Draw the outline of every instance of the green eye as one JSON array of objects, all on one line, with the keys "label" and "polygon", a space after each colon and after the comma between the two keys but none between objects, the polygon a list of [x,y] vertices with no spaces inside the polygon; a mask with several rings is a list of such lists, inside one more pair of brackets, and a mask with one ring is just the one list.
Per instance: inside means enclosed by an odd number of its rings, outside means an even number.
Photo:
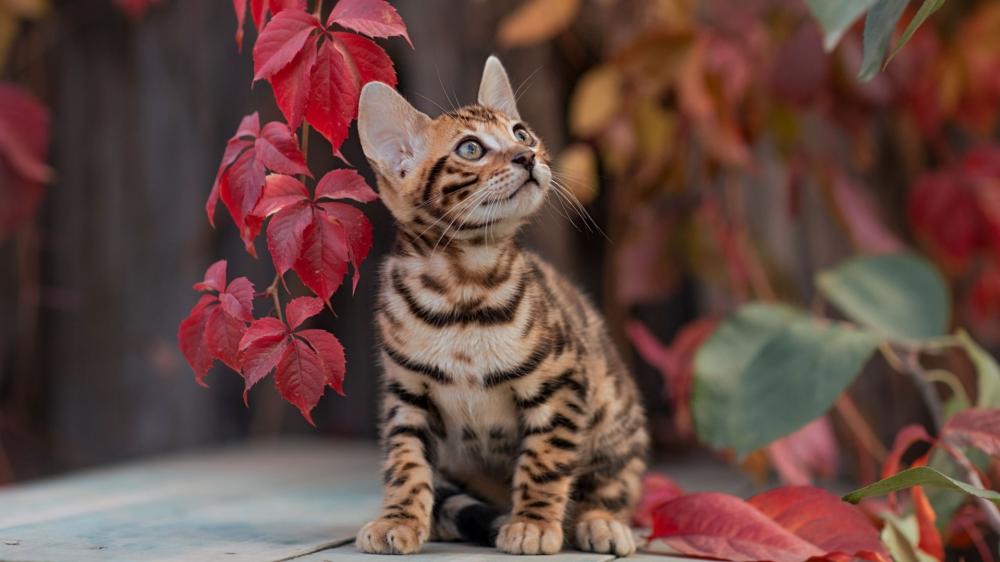
[{"label": "green eye", "polygon": [[526,129],[520,126],[517,126],[514,131],[514,135],[516,139],[523,144],[530,146],[534,145],[534,139],[530,133],[528,133]]},{"label": "green eye", "polygon": [[456,150],[459,156],[468,160],[478,160],[484,155],[485,150],[481,143],[475,140],[470,139],[461,143]]}]

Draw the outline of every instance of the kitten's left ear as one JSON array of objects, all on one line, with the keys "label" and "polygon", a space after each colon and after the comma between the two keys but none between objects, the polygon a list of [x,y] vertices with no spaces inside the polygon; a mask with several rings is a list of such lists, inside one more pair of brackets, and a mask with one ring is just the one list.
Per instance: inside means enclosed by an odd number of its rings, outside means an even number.
[{"label": "kitten's left ear", "polygon": [[495,108],[500,110],[510,118],[516,120],[521,120],[516,105],[516,99],[507,74],[503,66],[497,57],[490,55],[485,65],[478,95],[478,101],[481,105]]}]

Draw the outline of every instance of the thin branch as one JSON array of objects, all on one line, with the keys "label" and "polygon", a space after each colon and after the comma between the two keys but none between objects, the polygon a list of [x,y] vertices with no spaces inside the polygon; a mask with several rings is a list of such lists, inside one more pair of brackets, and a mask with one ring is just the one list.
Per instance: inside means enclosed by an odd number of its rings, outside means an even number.
[{"label": "thin branch", "polygon": [[935,434],[939,433],[944,424],[943,403],[926,371],[920,362],[918,349],[906,349],[902,354],[896,356],[901,359],[904,373],[908,374],[921,394],[931,416]]},{"label": "thin branch", "polygon": [[265,294],[270,295],[272,298],[274,303],[277,316],[280,321],[284,322],[281,305],[280,297],[279,293],[280,289],[279,287],[281,279],[281,275],[277,273],[272,283],[266,288]]},{"label": "thin branch", "polygon": [[840,396],[835,403],[835,409],[869,454],[881,465],[887,455],[887,450],[865,419],[850,396],[845,393]]}]

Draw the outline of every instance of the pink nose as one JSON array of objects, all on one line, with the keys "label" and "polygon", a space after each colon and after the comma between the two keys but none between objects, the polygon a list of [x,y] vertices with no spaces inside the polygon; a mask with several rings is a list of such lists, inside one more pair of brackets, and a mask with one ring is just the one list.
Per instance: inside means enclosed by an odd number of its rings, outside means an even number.
[{"label": "pink nose", "polygon": [[529,171],[532,171],[535,161],[535,156],[534,152],[526,150],[517,154],[512,158],[512,162],[522,166]]}]

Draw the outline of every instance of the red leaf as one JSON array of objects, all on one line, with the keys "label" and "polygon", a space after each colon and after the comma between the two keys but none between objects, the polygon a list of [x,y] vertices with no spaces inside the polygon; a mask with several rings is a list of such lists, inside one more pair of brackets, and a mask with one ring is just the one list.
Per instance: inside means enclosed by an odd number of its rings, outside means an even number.
[{"label": "red leaf", "polygon": [[[900,429],[897,433],[892,446],[884,461],[881,474],[882,479],[887,478],[899,472],[902,457],[913,445],[922,441],[933,444],[935,440],[927,432],[924,427],[918,424],[910,424]],[[895,510],[897,505],[895,493],[889,493],[889,505]]]},{"label": "red leaf", "polygon": [[300,326],[305,320],[319,313],[323,308],[324,304],[322,300],[314,297],[298,297],[289,302],[286,306],[286,317],[288,325],[293,331]]},{"label": "red leaf", "polygon": [[219,260],[211,265],[206,271],[204,280],[194,285],[193,288],[198,291],[205,291],[209,290],[221,292],[226,285],[227,260]]},{"label": "red leaf", "polygon": [[208,348],[214,358],[218,359],[236,371],[240,371],[239,344],[246,330],[246,322],[227,313],[223,305],[212,309],[205,325],[205,337]]},{"label": "red leaf", "polygon": [[307,42],[311,34],[321,29],[320,22],[313,14],[298,10],[286,10],[274,16],[268,25],[261,33],[253,49],[254,71],[254,81],[268,78],[283,68],[291,62]]},{"label": "red leaf", "polygon": [[244,402],[247,403],[249,390],[260,380],[264,378],[277,364],[287,345],[288,335],[287,327],[279,319],[272,317],[266,317],[255,321],[249,326],[239,344],[241,372],[245,380]]},{"label": "red leaf", "polygon": [[897,473],[899,469],[902,457],[911,446],[921,441],[929,443],[933,443],[934,439],[928,434],[924,427],[918,424],[911,424],[900,429],[897,433],[893,444],[883,463],[881,478],[887,478]]},{"label": "red leaf", "polygon": [[351,199],[365,203],[375,200],[378,196],[365,181],[362,176],[352,169],[337,169],[326,174],[319,182],[316,188],[316,198],[343,199]]},{"label": "red leaf", "polygon": [[[251,5],[251,16],[257,29],[260,30],[263,26],[267,13],[278,14],[283,10],[291,8],[299,10],[306,10],[306,0],[249,0]],[[239,49],[242,49],[243,30],[245,19],[247,0],[233,0],[233,6],[237,19],[236,42]]]},{"label": "red leaf", "polygon": [[308,43],[295,57],[292,61],[270,78],[270,82],[275,95],[276,102],[292,129],[296,129],[300,126],[304,116],[309,93],[313,70],[315,66],[317,57],[317,46],[315,40]]},{"label": "red leaf", "polygon": [[761,560],[776,562],[798,562],[825,555],[821,549],[796,536],[741,499],[724,494],[710,492],[687,495],[667,502],[654,512],[651,539],[660,539],[681,554],[741,562],[755,562]]},{"label": "red leaf", "polygon": [[914,504],[918,524],[919,536],[918,548],[931,555],[937,560],[945,560],[945,555],[942,538],[936,524],[936,514],[921,486],[913,486],[910,491]]},{"label": "red leaf", "polygon": [[980,324],[992,321],[1000,315],[1000,263],[995,259],[987,259],[975,276],[966,296],[966,305],[970,310],[972,319]]},{"label": "red leaf", "polygon": [[674,421],[678,432],[682,435],[689,435],[691,431],[691,419],[689,403],[690,393],[694,370],[694,356],[701,344],[713,333],[718,321],[713,318],[700,318],[690,323],[680,330],[669,347],[665,347],[639,322],[630,322],[627,328],[629,337],[639,354],[649,363],[660,371],[664,379],[665,389],[670,398],[674,413]]},{"label": "red leaf", "polygon": [[202,386],[207,386],[204,382],[204,378],[211,367],[214,359],[205,339],[205,330],[209,315],[218,301],[215,295],[202,295],[198,302],[186,318],[181,321],[178,331],[178,342],[182,353],[196,375],[196,382]]},{"label": "red leaf", "polygon": [[975,447],[994,457],[1000,456],[1000,409],[972,408],[955,414],[948,421],[942,430],[942,437],[959,445]]},{"label": "red leaf", "polygon": [[346,233],[344,227],[340,222],[330,219],[323,210],[313,208],[313,223],[304,230],[303,237],[302,251],[293,265],[293,269],[305,285],[326,303],[342,282],[346,269],[346,264],[349,258]]},{"label": "red leaf", "polygon": [[366,216],[358,209],[349,205],[338,203],[326,202],[318,204],[329,217],[339,222],[346,231],[348,238],[348,251],[353,269],[353,280],[352,291],[356,290],[360,276],[360,265],[367,256],[372,244],[372,227]]},{"label": "red leaf", "polygon": [[769,458],[783,483],[789,485],[804,486],[812,483],[813,475],[828,479],[834,476],[839,462],[838,447],[829,418],[824,415],[791,434],[772,443],[766,449]]},{"label": "red leaf", "polygon": [[777,488],[750,498],[747,502],[777,523],[825,552],[827,556],[843,553],[847,559],[854,557],[880,562],[890,562],[891,558],[880,540],[878,532],[860,510],[821,488],[803,486]]},{"label": "red leaf", "polygon": [[302,337],[313,347],[324,364],[326,384],[332,388],[340,395],[344,396],[343,383],[346,371],[346,360],[343,347],[334,335],[323,330],[310,329],[301,331],[296,334]]},{"label": "red leaf", "polygon": [[347,136],[350,123],[356,115],[360,86],[350,69],[350,65],[332,41],[324,41],[319,48],[316,64],[311,77],[309,93],[305,115],[307,121],[331,143],[334,153],[338,152],[341,145]]},{"label": "red leaf", "polygon": [[392,6],[384,0],[340,0],[331,12],[327,21],[327,27],[334,23],[372,37],[384,37],[401,36],[413,47],[412,42],[409,37],[403,20]]},{"label": "red leaf", "polygon": [[226,290],[219,295],[223,310],[232,317],[250,323],[253,319],[252,310],[254,291],[253,284],[245,277],[239,277],[230,282]]},{"label": "red leaf", "polygon": [[23,223],[35,214],[43,192],[43,184],[50,181],[52,172],[45,163],[46,153],[49,141],[49,114],[47,109],[36,100],[19,88],[5,84],[0,84],[0,242],[8,237]]},{"label": "red leaf", "polygon": [[372,81],[379,81],[395,87],[397,83],[397,78],[392,60],[384,50],[373,41],[352,33],[338,32],[332,32],[332,36],[347,52],[352,59],[357,70],[360,86]]},{"label": "red leaf", "polygon": [[229,142],[217,175],[217,180],[206,206],[210,219],[214,211],[215,199],[220,196],[240,230],[240,234],[249,253],[257,256],[253,243],[260,230],[261,219],[253,213],[263,194],[267,169],[285,174],[308,173],[303,156],[299,150],[295,136],[286,125],[276,122],[268,123],[261,131],[256,113],[244,118],[237,132]]},{"label": "red leaf", "polygon": [[652,538],[659,538],[682,554],[738,561],[800,562],[812,558],[839,557],[855,557],[881,562],[887,562],[891,559],[879,539],[878,532],[860,511],[824,490],[810,487],[786,487],[765,492],[745,502],[736,497],[717,493],[699,493],[680,497],[665,503],[654,512]]},{"label": "red leaf", "polygon": [[312,224],[314,214],[311,205],[307,202],[303,202],[285,209],[272,218],[267,230],[268,248],[276,270],[282,275],[294,266],[302,251],[305,230]]},{"label": "red leaf", "polygon": [[302,174],[312,177],[306,165],[304,157],[299,148],[298,140],[294,132],[286,124],[278,122],[270,122],[262,129],[260,138],[256,140],[255,147],[257,157],[267,169],[282,174]]},{"label": "red leaf", "polygon": [[235,40],[238,48],[241,52],[244,31],[243,31],[245,20],[247,0],[233,0],[233,8],[237,20],[237,24],[235,36]]},{"label": "red leaf", "polygon": [[667,476],[657,473],[647,473],[643,478],[643,488],[642,495],[632,520],[638,527],[649,528],[653,526],[653,512],[661,505],[684,494],[683,489]]},{"label": "red leaf", "polygon": [[293,177],[281,174],[272,174],[266,177],[263,195],[252,213],[262,219],[276,213],[293,204],[309,200],[309,191],[300,181]]},{"label": "red leaf", "polygon": [[323,361],[313,349],[302,340],[297,338],[292,338],[287,346],[277,365],[275,373],[275,379],[280,393],[284,399],[299,408],[300,412],[309,424],[315,426],[311,416],[311,410],[315,407],[322,395],[327,384],[326,366]]}]

